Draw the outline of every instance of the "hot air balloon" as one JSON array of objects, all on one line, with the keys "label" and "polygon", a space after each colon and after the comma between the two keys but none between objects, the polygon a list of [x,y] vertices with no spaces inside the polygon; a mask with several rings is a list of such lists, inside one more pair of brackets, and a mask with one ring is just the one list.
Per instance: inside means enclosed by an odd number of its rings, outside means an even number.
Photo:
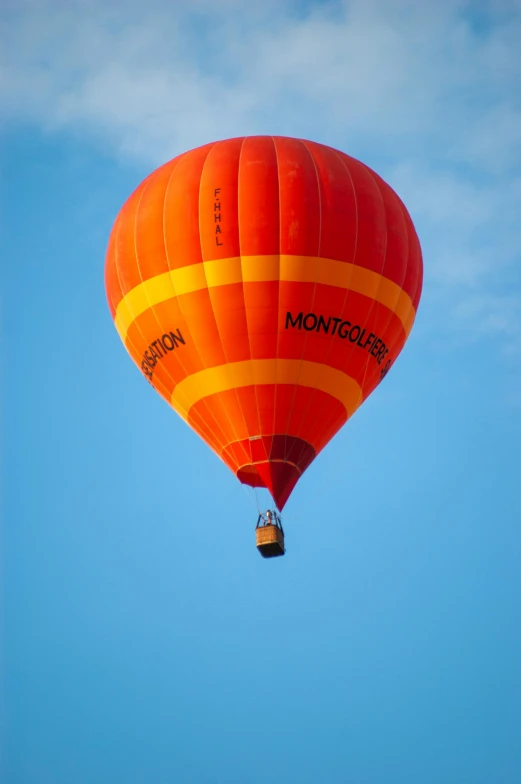
[{"label": "hot air balloon", "polygon": [[288,137],[251,136],[210,143],[180,155],[151,173],[130,196],[114,222],[107,251],[105,275],[107,297],[113,319],[125,347],[145,378],[221,459],[244,485],[267,488],[276,507],[257,521],[257,545],[264,556],[284,554],[284,537],[279,516],[301,475],[387,374],[401,351],[412,328],[422,289],[422,255],[417,235],[407,209],[393,190],[370,168],[346,154],[319,143]]}]

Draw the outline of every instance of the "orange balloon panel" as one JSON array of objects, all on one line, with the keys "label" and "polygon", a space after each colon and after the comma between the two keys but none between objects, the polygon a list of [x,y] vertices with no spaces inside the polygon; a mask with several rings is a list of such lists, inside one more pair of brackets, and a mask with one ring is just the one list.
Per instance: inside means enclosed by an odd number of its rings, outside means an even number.
[{"label": "orange balloon panel", "polygon": [[301,474],[383,378],[402,349],[414,321],[422,287],[422,260],[419,242],[409,214],[395,192],[367,166],[332,148],[300,139],[258,136],[215,142],[180,155],[151,174],[128,199],[117,218],[111,234],[106,261],[106,290],[113,319],[125,346],[145,377],[179,414],[206,441],[243,483],[268,488],[281,511]]}]

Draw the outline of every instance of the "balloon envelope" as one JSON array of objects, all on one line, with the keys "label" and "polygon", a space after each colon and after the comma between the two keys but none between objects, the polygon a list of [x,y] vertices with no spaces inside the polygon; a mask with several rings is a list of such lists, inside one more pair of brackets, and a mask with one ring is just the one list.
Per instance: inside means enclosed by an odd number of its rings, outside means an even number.
[{"label": "balloon envelope", "polygon": [[181,155],[154,171],[132,194],[119,213],[110,236],[105,273],[108,302],[121,339],[143,375],[188,424],[199,434],[243,483],[268,489],[280,511],[305,469],[380,382],[401,352],[413,324],[422,288],[422,260],[419,242],[408,211],[393,190],[371,169],[346,154],[317,143],[285,137],[254,136],[214,142]]}]

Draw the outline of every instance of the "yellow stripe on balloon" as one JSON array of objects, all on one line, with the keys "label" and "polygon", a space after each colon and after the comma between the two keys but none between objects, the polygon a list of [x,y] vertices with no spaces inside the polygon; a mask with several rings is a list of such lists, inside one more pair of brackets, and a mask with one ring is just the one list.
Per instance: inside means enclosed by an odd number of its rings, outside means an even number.
[{"label": "yellow stripe on balloon", "polygon": [[317,257],[281,255],[237,257],[210,261],[183,267],[160,274],[141,283],[127,293],[116,308],[115,325],[124,342],[131,323],[145,311],[173,297],[223,285],[272,281],[319,283],[345,289],[364,295],[389,308],[401,321],[407,338],[414,322],[415,310],[409,295],[391,280],[373,271],[355,264]]},{"label": "yellow stripe on balloon", "polygon": [[253,377],[256,385],[271,384],[294,384],[320,390],[330,395],[344,405],[348,417],[352,415],[362,401],[362,390],[356,381],[341,371],[323,364],[295,359],[251,359],[209,368],[192,374],[178,384],[172,393],[171,404],[181,417],[187,419],[190,409],[201,400],[211,395],[246,386],[251,386]]}]

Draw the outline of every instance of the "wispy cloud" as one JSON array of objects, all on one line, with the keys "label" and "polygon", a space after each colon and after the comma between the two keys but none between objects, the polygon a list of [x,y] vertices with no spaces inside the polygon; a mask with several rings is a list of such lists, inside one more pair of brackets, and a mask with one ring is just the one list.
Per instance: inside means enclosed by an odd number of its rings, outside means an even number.
[{"label": "wispy cloud", "polygon": [[338,146],[378,169],[403,196],[418,226],[426,258],[426,278],[437,307],[441,298],[465,332],[485,322],[502,338],[507,317],[513,349],[521,342],[521,315],[513,291],[520,290],[521,223],[518,216],[521,199],[521,7],[514,1],[419,3],[408,0],[373,0],[246,3],[232,0],[161,3],[37,0],[19,0],[4,9],[3,49],[0,58],[0,93],[5,121],[30,121],[50,130],[63,129],[90,135],[97,143],[121,155],[155,165],[188,148],[213,139],[248,133],[276,133],[302,135]]}]

